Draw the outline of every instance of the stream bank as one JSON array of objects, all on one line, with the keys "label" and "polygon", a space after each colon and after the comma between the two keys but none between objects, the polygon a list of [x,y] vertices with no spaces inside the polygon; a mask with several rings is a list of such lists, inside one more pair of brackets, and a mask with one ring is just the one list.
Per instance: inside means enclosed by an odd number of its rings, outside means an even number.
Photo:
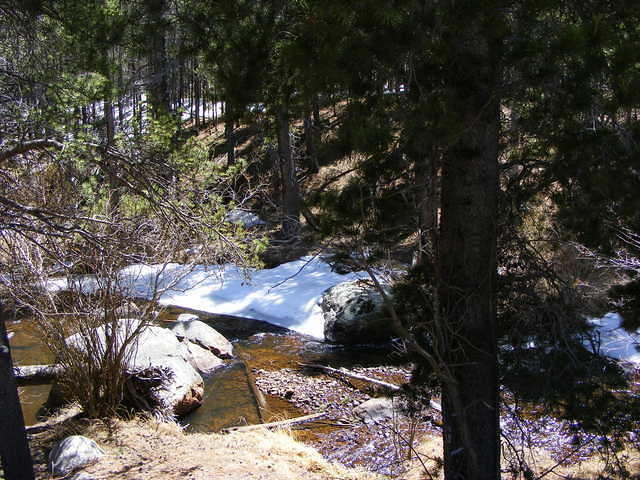
[{"label": "stream bank", "polygon": [[[365,425],[353,415],[352,409],[375,394],[315,371],[300,370],[299,363],[317,363],[352,369],[369,376],[400,384],[408,379],[409,366],[403,364],[402,356],[391,353],[393,346],[343,346],[329,344],[299,333],[261,321],[209,314],[182,308],[170,307],[164,309],[160,317],[160,324],[167,327],[182,313],[194,313],[232,342],[236,359],[225,360],[225,365],[210,375],[203,375],[205,386],[203,405],[180,420],[187,432],[194,433],[219,432],[222,428],[293,418],[309,413],[326,412],[325,417],[296,428],[296,438],[317,448],[326,458],[346,464],[363,466],[370,470],[388,474],[393,473],[398,453],[398,440],[388,428],[377,425]],[[21,322],[8,324],[9,330],[13,332],[12,345],[16,364],[52,363],[51,355],[44,349],[31,329],[29,320],[25,318]],[[50,385],[24,387],[20,389],[26,424],[37,423],[45,412],[42,407],[47,397]],[[266,408],[260,410],[251,387],[253,381],[266,398]],[[370,455],[373,451],[384,454]],[[421,427],[421,434],[428,430]]]}]

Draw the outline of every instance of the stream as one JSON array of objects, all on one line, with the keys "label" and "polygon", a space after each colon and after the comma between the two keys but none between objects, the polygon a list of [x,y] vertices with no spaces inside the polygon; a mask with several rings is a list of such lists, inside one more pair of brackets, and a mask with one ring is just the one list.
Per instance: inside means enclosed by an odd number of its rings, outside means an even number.
[{"label": "stream", "polygon": [[[226,427],[262,423],[256,399],[251,386],[259,383],[266,401],[266,410],[262,410],[262,421],[267,422],[297,417],[320,411],[328,412],[328,419],[297,426],[295,438],[313,446],[328,459],[349,466],[358,465],[370,470],[385,474],[397,474],[403,466],[398,461],[400,453],[396,437],[383,425],[377,426],[353,421],[352,408],[371,397],[353,386],[316,372],[301,372],[299,363],[312,363],[329,365],[335,368],[343,367],[398,384],[408,381],[408,373],[401,357],[392,354],[389,347],[333,345],[263,321],[207,314],[180,308],[167,308],[161,313],[159,324],[167,326],[183,313],[192,313],[224,335],[234,346],[235,359],[225,360],[225,365],[209,375],[203,375],[205,386],[203,405],[179,420],[188,432],[217,432]],[[7,330],[13,333],[11,341],[14,363],[20,365],[52,363],[53,357],[43,346],[33,331],[28,318],[18,322],[7,322]],[[26,425],[41,422],[50,385],[21,387],[20,395]],[[406,434],[415,427],[405,422],[398,431]],[[417,431],[422,434],[435,432],[424,423]],[[279,394],[264,393],[280,389]]]},{"label": "stream", "polygon": [[[171,307],[164,310],[160,317],[160,324],[167,325],[183,313],[197,313],[201,320],[213,327],[232,342],[236,359],[225,361],[225,366],[207,376],[203,375],[205,392],[202,406],[181,419],[188,431],[201,432],[216,432],[223,428],[231,426],[260,423],[256,402],[242,360],[250,370],[279,370],[284,368],[297,369],[300,363],[325,363],[335,367],[376,366],[390,363],[388,352],[374,347],[349,347],[332,345],[269,323],[250,319],[204,314],[180,308]],[[45,364],[54,362],[52,355],[40,342],[30,320],[26,318],[15,322],[7,322],[7,330],[14,333],[10,341],[15,365]],[[30,425],[42,420],[43,408],[50,390],[50,385],[20,387],[20,396],[26,425]],[[268,411],[263,414],[265,422],[302,415],[301,411],[288,402],[276,396],[266,395]]]}]

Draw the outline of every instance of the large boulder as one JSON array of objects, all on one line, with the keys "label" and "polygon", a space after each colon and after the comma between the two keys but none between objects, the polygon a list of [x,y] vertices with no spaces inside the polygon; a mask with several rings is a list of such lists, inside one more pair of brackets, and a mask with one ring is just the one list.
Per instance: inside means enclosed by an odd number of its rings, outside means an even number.
[{"label": "large boulder", "polygon": [[319,303],[323,313],[324,321],[324,336],[330,342],[346,344],[354,344],[384,342],[394,337],[391,321],[386,311],[381,294],[360,280],[338,284],[330,288],[323,293]]},{"label": "large boulder", "polygon": [[49,466],[54,476],[59,477],[65,476],[77,470],[100,460],[104,455],[104,451],[92,440],[83,436],[75,435],[66,438],[56,445],[49,455]]},{"label": "large boulder", "polygon": [[186,321],[177,321],[171,328],[171,330],[179,340],[185,338],[191,342],[196,344],[212,352],[217,356],[221,358],[233,358],[233,346],[226,338],[214,329],[202,321],[195,319],[190,319]]},{"label": "large boulder", "polygon": [[[149,325],[143,325],[138,319],[120,319],[114,336],[120,344],[137,329],[141,329],[136,341],[126,348],[127,371],[133,378],[133,384],[137,387],[149,387],[146,391],[138,393],[149,402],[150,407],[165,411],[170,410],[176,415],[184,415],[201,405],[204,389],[203,379],[190,362],[191,354],[187,345],[183,343],[168,329]],[[78,334],[67,337],[67,344],[81,350],[86,350],[86,339]],[[104,325],[94,331],[96,348],[105,348],[105,329],[108,328]],[[136,377],[143,378],[153,377],[159,379],[154,383],[136,382]]]}]

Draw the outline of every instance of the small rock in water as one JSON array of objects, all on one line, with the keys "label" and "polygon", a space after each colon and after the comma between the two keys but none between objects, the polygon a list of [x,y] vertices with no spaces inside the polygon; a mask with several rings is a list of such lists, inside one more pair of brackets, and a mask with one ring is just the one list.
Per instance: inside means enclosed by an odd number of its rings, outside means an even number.
[{"label": "small rock in water", "polygon": [[76,470],[98,461],[104,456],[104,451],[92,440],[83,436],[76,435],[68,437],[61,441],[51,452],[49,456],[49,465],[54,476],[64,476],[69,474]]},{"label": "small rock in water", "polygon": [[227,339],[214,329],[202,321],[192,319],[187,321],[179,320],[184,314],[178,317],[178,322],[171,327],[171,330],[179,340],[185,338],[194,343],[212,352],[217,356],[221,358],[233,358],[233,346]]},{"label": "small rock in water", "polygon": [[354,414],[360,418],[366,423],[376,423],[393,417],[394,413],[393,399],[384,397],[379,398],[373,398],[362,403],[353,409]]}]

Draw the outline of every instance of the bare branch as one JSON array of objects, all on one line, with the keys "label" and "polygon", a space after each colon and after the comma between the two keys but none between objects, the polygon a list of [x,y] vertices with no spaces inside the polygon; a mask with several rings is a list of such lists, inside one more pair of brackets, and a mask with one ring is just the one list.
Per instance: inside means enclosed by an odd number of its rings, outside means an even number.
[{"label": "bare branch", "polygon": [[61,151],[65,146],[61,143],[52,139],[37,139],[35,140],[27,141],[20,143],[12,148],[0,152],[0,162],[3,162],[18,155],[35,150],[39,150],[49,148],[53,148]]}]

